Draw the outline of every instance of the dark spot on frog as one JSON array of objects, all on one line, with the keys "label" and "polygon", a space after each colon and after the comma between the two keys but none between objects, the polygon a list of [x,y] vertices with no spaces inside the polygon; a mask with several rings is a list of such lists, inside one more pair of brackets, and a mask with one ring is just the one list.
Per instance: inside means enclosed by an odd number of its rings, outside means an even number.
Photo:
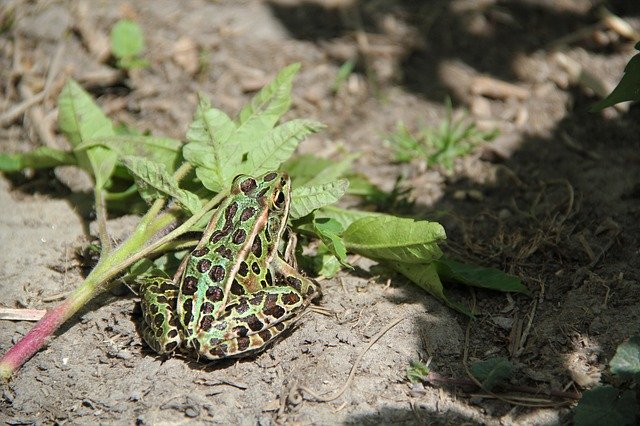
[{"label": "dark spot on frog", "polygon": [[238,351],[241,352],[246,351],[248,348],[250,343],[250,339],[247,337],[240,337],[237,339]]},{"label": "dark spot on frog", "polygon": [[264,331],[260,331],[258,334],[263,341],[264,342],[266,343],[268,341],[272,338],[271,332],[268,330],[262,330]]},{"label": "dark spot on frog", "polygon": [[252,207],[246,207],[241,214],[240,219],[241,222],[245,221],[252,217],[255,214],[256,210]]},{"label": "dark spot on frog", "polygon": [[223,245],[222,245],[216,249],[215,252],[219,254],[222,257],[228,260],[233,260],[233,255],[232,250],[228,248]]},{"label": "dark spot on frog", "polygon": [[205,314],[209,314],[213,312],[214,308],[214,306],[213,304],[209,302],[205,302],[202,306],[201,308],[201,312]]},{"label": "dark spot on frog", "polygon": [[182,293],[186,295],[194,295],[197,289],[197,282],[198,280],[193,276],[186,276],[183,281],[182,289]]},{"label": "dark spot on frog", "polygon": [[245,277],[247,276],[248,272],[248,266],[246,262],[242,261],[239,266],[238,273],[240,276]]},{"label": "dark spot on frog", "polygon": [[200,328],[204,331],[209,331],[212,325],[213,321],[213,317],[209,316],[205,316],[201,321]]},{"label": "dark spot on frog", "polygon": [[240,244],[244,242],[246,238],[246,231],[243,229],[237,229],[234,233],[232,237],[232,241],[236,244]]},{"label": "dark spot on frog", "polygon": [[193,318],[192,311],[192,299],[188,299],[184,301],[183,306],[184,316],[183,320],[184,324],[189,324]]},{"label": "dark spot on frog", "polygon": [[202,259],[198,262],[197,267],[198,271],[202,273],[206,273],[209,269],[211,266],[211,261],[208,259]]},{"label": "dark spot on frog", "polygon": [[299,279],[292,276],[287,276],[286,279],[286,281],[289,285],[297,290],[300,290],[302,285],[302,283]]},{"label": "dark spot on frog", "polygon": [[255,332],[260,330],[263,328],[263,324],[254,313],[253,315],[248,316],[243,320],[246,321],[247,325],[251,330]]},{"label": "dark spot on frog", "polygon": [[269,271],[268,269],[265,275],[265,277],[266,283],[270,286],[274,285],[273,284],[273,280],[270,269]]},{"label": "dark spot on frog", "polygon": [[273,305],[275,306],[265,307],[262,312],[266,315],[271,316],[275,318],[279,318],[283,316],[285,313],[285,309],[282,307],[278,305]]},{"label": "dark spot on frog", "polygon": [[239,314],[243,314],[246,313],[249,309],[250,308],[248,303],[246,299],[242,299],[240,303],[238,304],[236,308],[236,312]]},{"label": "dark spot on frog", "polygon": [[241,295],[245,294],[245,290],[243,286],[235,279],[234,279],[230,290],[232,294],[237,295]]},{"label": "dark spot on frog", "polygon": [[294,305],[300,302],[301,298],[295,293],[293,292],[289,292],[291,293],[283,294],[281,297],[282,302],[287,305]]},{"label": "dark spot on frog", "polygon": [[206,298],[212,302],[218,302],[222,300],[223,298],[223,289],[222,289],[218,287],[209,287],[206,291]]},{"label": "dark spot on frog", "polygon": [[253,262],[251,266],[252,271],[257,275],[260,274],[260,267],[257,262]]},{"label": "dark spot on frog", "polygon": [[201,247],[203,248],[193,250],[191,254],[194,257],[201,257],[209,253],[209,248],[205,247]]},{"label": "dark spot on frog", "polygon": [[209,275],[213,282],[218,282],[222,281],[225,275],[225,271],[223,267],[220,265],[216,265],[211,268]]},{"label": "dark spot on frog", "polygon": [[241,191],[245,194],[247,194],[255,189],[257,185],[256,181],[252,178],[248,178],[241,183],[240,186]]},{"label": "dark spot on frog", "polygon": [[172,352],[177,348],[178,342],[174,341],[172,341],[165,345],[165,352]]},{"label": "dark spot on frog", "polygon": [[264,298],[264,294],[265,293],[261,292],[257,294],[256,295],[248,301],[252,305],[257,306],[261,304]]},{"label": "dark spot on frog", "polygon": [[177,329],[173,328],[168,333],[168,337],[170,338],[174,338],[178,336],[178,332]]},{"label": "dark spot on frog", "polygon": [[252,245],[251,252],[259,259],[262,255],[262,241],[260,237],[256,236]]},{"label": "dark spot on frog", "polygon": [[239,337],[243,337],[247,336],[248,332],[248,331],[247,327],[243,326],[235,326],[232,331],[236,334],[235,335]]},{"label": "dark spot on frog", "polygon": [[235,215],[238,209],[238,204],[235,202],[233,202],[226,208],[225,213],[225,217],[226,221],[225,225],[231,221]]},{"label": "dark spot on frog", "polygon": [[263,179],[264,182],[268,182],[271,181],[277,177],[277,173],[275,172],[271,172],[267,174],[266,174]]},{"label": "dark spot on frog", "polygon": [[157,327],[162,327],[163,324],[165,319],[164,315],[161,313],[159,313],[155,315],[154,320],[154,325]]}]

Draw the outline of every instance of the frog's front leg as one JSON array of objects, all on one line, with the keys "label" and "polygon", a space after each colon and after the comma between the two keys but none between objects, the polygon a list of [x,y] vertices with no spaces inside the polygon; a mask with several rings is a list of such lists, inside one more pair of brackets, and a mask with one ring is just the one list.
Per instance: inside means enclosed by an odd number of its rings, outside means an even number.
[{"label": "frog's front leg", "polygon": [[183,338],[177,325],[176,308],[178,292],[178,288],[173,281],[167,278],[156,277],[154,278],[145,278],[140,280],[140,290],[141,300],[140,302],[143,314],[142,333],[144,339],[150,347],[160,354],[169,354],[174,352],[181,345]]}]

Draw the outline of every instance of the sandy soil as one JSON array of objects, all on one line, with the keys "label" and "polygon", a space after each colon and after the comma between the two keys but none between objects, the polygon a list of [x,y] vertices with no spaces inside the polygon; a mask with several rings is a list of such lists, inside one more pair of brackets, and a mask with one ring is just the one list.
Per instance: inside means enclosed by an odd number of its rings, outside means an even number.
[{"label": "sandy soil", "polygon": [[[143,344],[137,330],[136,296],[119,288],[101,295],[72,320],[3,387],[0,418],[8,424],[156,424],[189,422],[195,424],[389,424],[557,424],[569,421],[574,400],[552,399],[545,409],[514,405],[453,386],[410,385],[405,376],[410,360],[430,360],[433,371],[450,378],[464,378],[463,352],[468,351],[469,363],[498,355],[510,358],[518,367],[511,384],[577,392],[612,380],[605,367],[618,345],[640,328],[639,301],[640,132],[637,108],[588,113],[596,97],[573,77],[566,64],[582,66],[612,88],[634,51],[632,42],[599,24],[597,1],[446,1],[306,2],[297,0],[84,2],[15,0],[0,2],[0,111],[6,111],[42,89],[51,75],[50,96],[0,129],[0,151],[32,150],[55,124],[57,94],[69,76],[88,88],[113,120],[155,134],[183,138],[201,90],[219,107],[232,114],[283,66],[299,60],[303,68],[296,80],[291,117],[308,117],[325,122],[329,129],[305,142],[299,151],[337,158],[345,152],[360,153],[355,168],[389,191],[399,177],[409,196],[396,213],[440,220],[450,237],[444,251],[455,257],[517,274],[534,293],[535,298],[453,288],[453,295],[477,306],[480,315],[472,324],[399,276],[386,275],[365,259],[354,259],[357,269],[322,282],[321,306],[336,313],[332,317],[310,312],[287,337],[256,357],[207,365],[157,356]],[[91,198],[81,176],[71,169],[0,176],[0,304],[7,307],[51,308],[82,281],[83,267],[75,252],[92,239]],[[484,129],[499,128],[499,139],[456,163],[453,172],[425,168],[421,161],[398,165],[383,141],[400,120],[413,129],[419,124],[438,124],[445,115],[444,98],[448,95]],[[135,19],[144,29],[149,67],[124,75],[111,66],[104,53],[110,27],[122,17]],[[352,366],[372,337],[398,317],[405,318],[375,343],[363,358],[345,394],[330,402],[317,402],[309,391],[330,395],[344,384]],[[3,321],[0,336],[0,354],[29,330],[33,323]],[[640,8],[632,2],[610,1],[611,10],[640,30]],[[360,60],[355,73],[335,92],[331,89],[341,64],[356,55]],[[113,238],[123,239],[135,223],[134,216],[110,220]],[[50,142],[65,146],[61,136],[49,131]]]}]

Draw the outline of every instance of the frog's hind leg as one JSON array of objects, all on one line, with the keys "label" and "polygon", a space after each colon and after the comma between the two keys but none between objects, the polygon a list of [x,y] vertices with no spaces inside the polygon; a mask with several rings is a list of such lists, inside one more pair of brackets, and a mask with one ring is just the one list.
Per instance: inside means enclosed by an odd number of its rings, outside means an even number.
[{"label": "frog's hind leg", "polygon": [[177,325],[176,308],[178,292],[178,287],[174,284],[172,280],[165,278],[148,278],[141,280],[140,285],[141,306],[143,315],[143,321],[141,326],[143,338],[152,349],[161,354],[171,354],[181,345],[182,337]]},{"label": "frog's hind leg", "polygon": [[274,259],[273,270],[275,278],[274,285],[246,295],[239,295],[235,301],[227,306],[223,316],[218,319],[204,315],[201,319],[199,336],[195,337],[194,345],[201,356],[210,359],[245,356],[263,350],[267,345],[295,323],[314,297],[319,294],[317,284],[282,261]]}]

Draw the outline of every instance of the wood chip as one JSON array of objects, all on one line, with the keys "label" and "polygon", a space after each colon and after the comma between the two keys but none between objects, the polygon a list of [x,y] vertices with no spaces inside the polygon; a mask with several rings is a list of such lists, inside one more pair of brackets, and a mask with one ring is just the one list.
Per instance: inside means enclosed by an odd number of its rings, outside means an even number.
[{"label": "wood chip", "polygon": [[470,89],[472,94],[484,96],[492,98],[501,99],[515,98],[520,100],[527,99],[530,95],[529,90],[501,80],[486,76],[479,76],[472,79]]},{"label": "wood chip", "polygon": [[38,321],[46,314],[47,310],[35,309],[17,309],[0,307],[0,320],[27,321]]},{"label": "wood chip", "polygon": [[174,61],[190,75],[195,75],[198,71],[200,67],[198,47],[194,41],[190,37],[183,36],[174,43],[172,57]]}]

